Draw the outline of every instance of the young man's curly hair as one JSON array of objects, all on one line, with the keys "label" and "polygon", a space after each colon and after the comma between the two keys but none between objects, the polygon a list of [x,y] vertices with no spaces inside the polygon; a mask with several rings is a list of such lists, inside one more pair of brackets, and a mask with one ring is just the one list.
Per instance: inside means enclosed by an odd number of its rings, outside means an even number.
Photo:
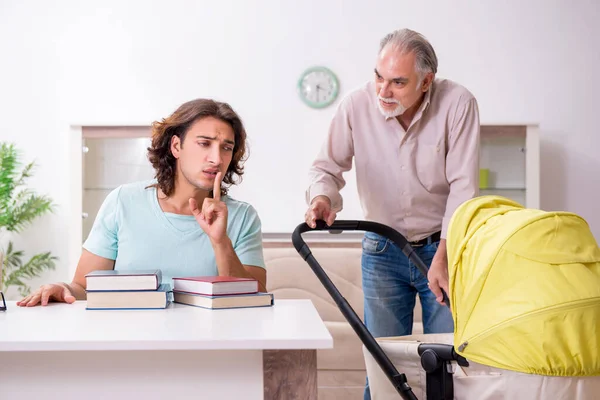
[{"label": "young man's curly hair", "polygon": [[208,99],[196,99],[183,104],[170,116],[152,124],[152,142],[148,150],[148,158],[156,172],[157,185],[164,194],[168,197],[174,193],[177,168],[176,164],[177,160],[171,152],[171,142],[173,136],[178,136],[183,147],[185,136],[190,126],[199,119],[207,117],[214,117],[230,125],[234,132],[234,146],[232,160],[222,180],[221,195],[226,195],[230,185],[241,183],[243,172],[243,163],[246,159],[246,131],[240,118],[229,104]]}]

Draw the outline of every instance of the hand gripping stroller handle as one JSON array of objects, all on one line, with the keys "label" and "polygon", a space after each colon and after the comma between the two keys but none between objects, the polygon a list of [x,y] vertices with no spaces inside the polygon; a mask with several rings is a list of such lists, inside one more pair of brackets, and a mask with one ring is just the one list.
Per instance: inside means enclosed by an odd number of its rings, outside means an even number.
[{"label": "hand gripping stroller handle", "polygon": [[311,230],[328,230],[332,231],[351,230],[360,230],[365,228],[362,221],[337,221],[331,226],[327,226],[324,221],[317,221],[317,226],[315,229],[311,228],[305,223],[299,225],[294,231],[292,235],[292,241],[295,248],[301,256],[309,265],[330,295],[344,316],[370,353],[371,353],[383,371],[389,378],[395,388],[404,400],[418,400],[408,383],[405,374],[400,374],[391,361],[362,322],[360,318],[336,287],[312,254],[308,246],[303,239],[301,234]]},{"label": "hand gripping stroller handle", "polygon": [[[316,228],[311,228],[305,223],[299,225],[294,232],[292,236],[292,241],[296,249],[305,260],[307,259],[301,251],[302,247],[306,245],[302,239],[301,234],[308,231],[323,230],[327,230],[333,233],[340,233],[343,231],[349,231],[353,230],[373,232],[392,240],[402,251],[407,257],[411,261],[416,265],[425,278],[427,278],[428,268],[412,247],[405,237],[401,233],[390,227],[379,223],[368,221],[340,220],[334,222],[330,227],[321,219],[316,222]],[[441,288],[444,304],[450,308],[450,301],[446,292]],[[307,246],[304,250],[310,252]]]}]

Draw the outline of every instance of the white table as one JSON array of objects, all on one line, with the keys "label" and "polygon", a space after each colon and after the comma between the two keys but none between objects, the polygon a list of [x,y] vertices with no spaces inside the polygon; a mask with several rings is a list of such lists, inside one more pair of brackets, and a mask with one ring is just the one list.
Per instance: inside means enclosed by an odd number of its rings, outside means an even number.
[{"label": "white table", "polygon": [[85,309],[85,301],[78,301],[73,304],[52,303],[44,307],[20,308],[13,302],[7,302],[7,312],[0,312],[0,399],[7,399],[139,399],[291,399],[316,399],[316,349],[333,348],[333,340],[310,300],[276,300],[274,307],[221,310],[209,310],[172,303],[167,310],[94,311]]}]

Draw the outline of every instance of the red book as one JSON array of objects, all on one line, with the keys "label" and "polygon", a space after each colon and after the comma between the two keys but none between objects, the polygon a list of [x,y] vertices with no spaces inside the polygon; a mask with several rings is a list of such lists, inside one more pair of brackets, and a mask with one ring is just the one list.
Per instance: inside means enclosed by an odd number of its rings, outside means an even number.
[{"label": "red book", "polygon": [[173,290],[175,291],[207,295],[220,295],[243,294],[258,293],[258,281],[251,278],[243,278],[224,276],[201,276],[197,277],[173,277]]}]

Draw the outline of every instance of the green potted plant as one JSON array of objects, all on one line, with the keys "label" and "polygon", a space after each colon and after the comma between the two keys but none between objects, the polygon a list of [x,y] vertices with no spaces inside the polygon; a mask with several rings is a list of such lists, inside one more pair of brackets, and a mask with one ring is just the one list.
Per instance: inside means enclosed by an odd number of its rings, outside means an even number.
[{"label": "green potted plant", "polygon": [[26,262],[24,251],[15,249],[10,239],[11,235],[22,232],[35,219],[53,210],[52,200],[46,196],[38,195],[26,186],[26,180],[32,176],[34,165],[34,161],[23,166],[20,162],[20,155],[14,144],[1,142],[0,147],[0,283],[0,290],[5,291],[12,286],[18,288],[20,296],[28,295],[31,289],[27,284],[27,280],[38,276],[46,270],[55,268],[56,257],[47,252],[34,255]]}]

